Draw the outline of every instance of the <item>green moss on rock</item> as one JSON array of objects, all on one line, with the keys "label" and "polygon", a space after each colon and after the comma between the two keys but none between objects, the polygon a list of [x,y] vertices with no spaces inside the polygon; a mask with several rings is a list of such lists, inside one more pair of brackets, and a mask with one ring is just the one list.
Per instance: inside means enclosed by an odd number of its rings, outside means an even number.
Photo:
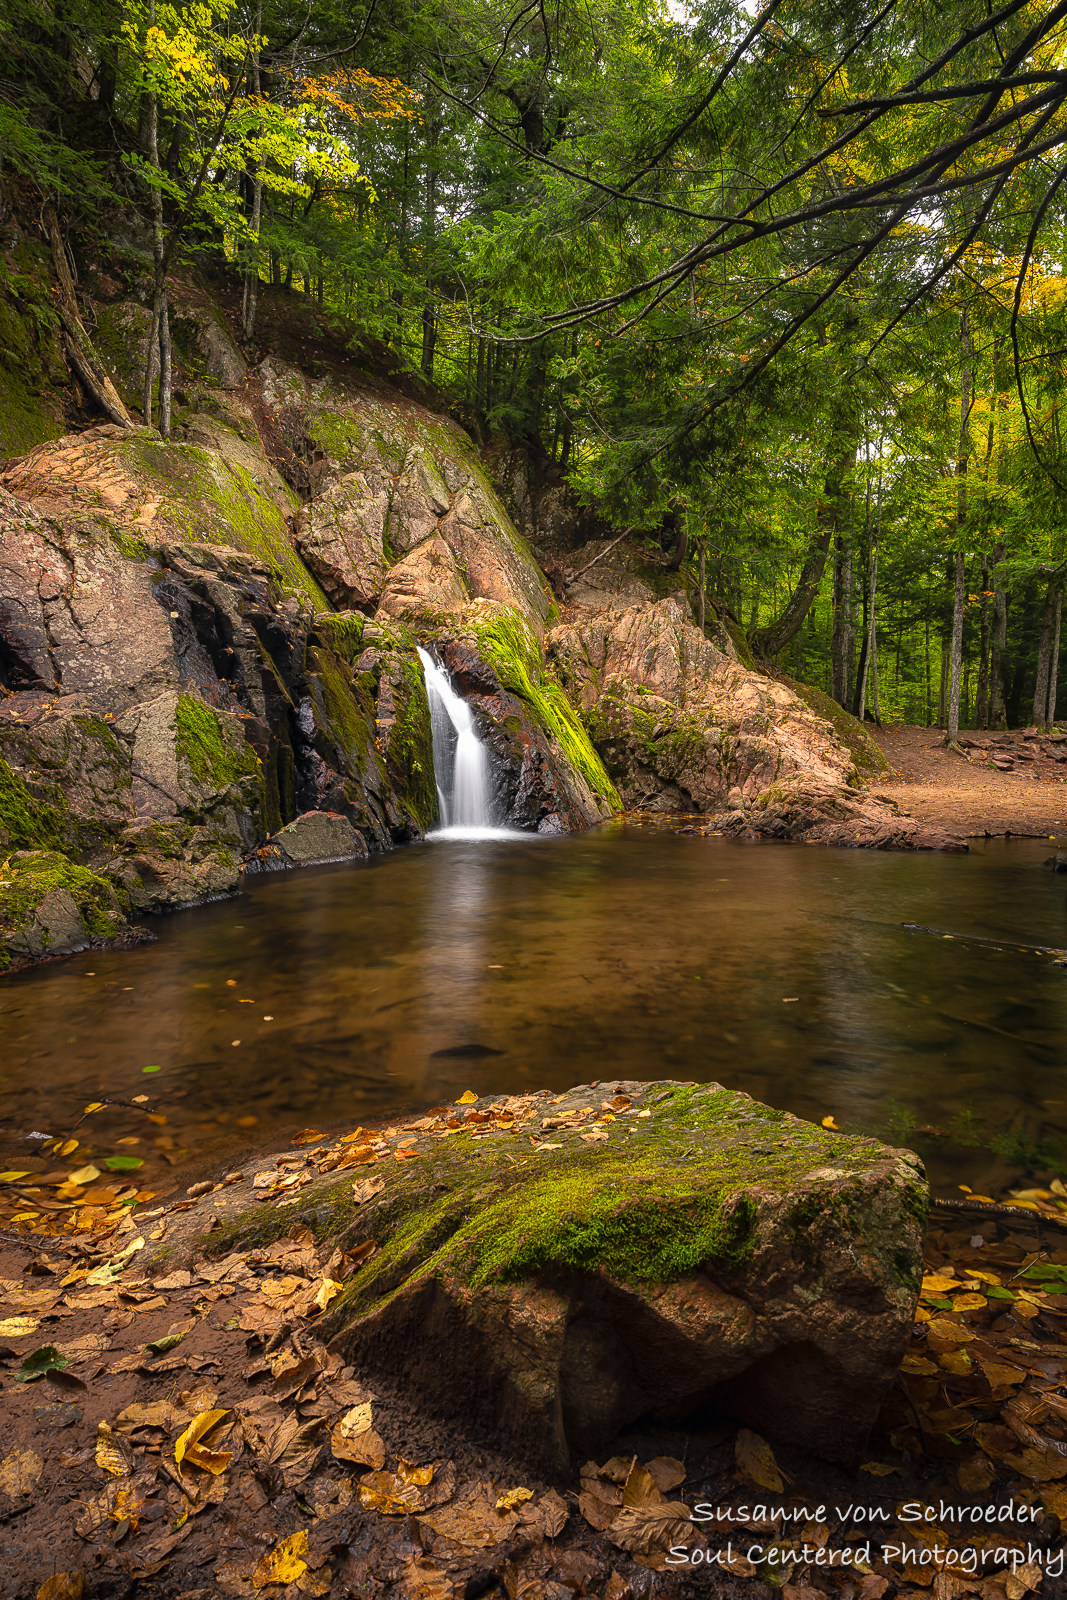
[{"label": "green moss on rock", "polygon": [[818,715],[831,722],[836,738],[851,751],[858,774],[865,778],[876,777],[888,769],[888,760],[875,740],[862,723],[821,690],[813,686],[783,675],[782,680],[796,695]]},{"label": "green moss on rock", "polygon": [[[114,884],[54,851],[17,852],[0,864],[0,970],[6,970],[18,956],[36,957],[77,942],[79,934],[103,938],[116,937],[127,925]],[[81,920],[80,928],[74,918],[64,916],[63,900],[69,908],[71,902]],[[46,901],[61,892],[64,899],[46,915]],[[53,931],[57,913],[63,929],[62,943]]]},{"label": "green moss on rock", "polygon": [[249,777],[259,777],[259,762],[250,745],[235,750],[225,739],[216,713],[202,701],[190,696],[179,696],[175,711],[175,748],[199,783],[222,790]]},{"label": "green moss on rock", "polygon": [[621,811],[622,803],[578,715],[568,701],[563,689],[542,667],[540,648],[533,634],[517,611],[510,608],[489,620],[463,624],[465,628],[476,636],[480,652],[492,665],[503,686],[524,701],[549,736],[554,738],[570,763],[581,775],[592,792],[607,802],[612,811]]}]

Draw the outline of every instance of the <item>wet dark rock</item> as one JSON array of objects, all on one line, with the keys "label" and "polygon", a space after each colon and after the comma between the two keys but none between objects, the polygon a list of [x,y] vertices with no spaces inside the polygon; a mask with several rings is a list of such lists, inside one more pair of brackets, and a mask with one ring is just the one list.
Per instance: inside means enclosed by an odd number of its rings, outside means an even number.
[{"label": "wet dark rock", "polygon": [[311,811],[302,814],[273,837],[251,857],[246,866],[268,870],[273,866],[292,867],[331,863],[367,858],[368,850],[365,841],[346,818],[338,813]]},{"label": "wet dark rock", "polygon": [[1044,866],[1057,873],[1067,873],[1067,852],[1058,852],[1044,860]]},{"label": "wet dark rock", "polygon": [[501,684],[498,674],[470,641],[454,637],[437,640],[435,646],[439,660],[447,669],[458,692],[468,701],[474,714],[477,731],[489,751],[494,789],[494,810],[500,822],[526,831],[561,834],[580,830],[601,819],[600,808],[574,767],[556,750],[529,706]]}]

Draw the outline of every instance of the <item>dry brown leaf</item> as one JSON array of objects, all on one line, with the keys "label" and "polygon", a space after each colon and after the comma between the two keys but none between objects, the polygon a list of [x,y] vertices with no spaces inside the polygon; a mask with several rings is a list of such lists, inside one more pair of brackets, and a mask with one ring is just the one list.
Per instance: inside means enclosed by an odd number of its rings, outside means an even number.
[{"label": "dry brown leaf", "polygon": [[358,1494],[361,1505],[368,1510],[374,1509],[387,1516],[408,1515],[421,1508],[421,1498],[418,1486],[405,1482],[393,1473],[376,1470],[360,1479]]},{"label": "dry brown leaf", "polygon": [[660,1490],[665,1493],[683,1483],[687,1475],[684,1463],[676,1458],[658,1457],[646,1463],[646,1469]]},{"label": "dry brown leaf", "polygon": [[674,1546],[690,1548],[696,1545],[703,1547],[705,1541],[694,1530],[689,1507],[681,1502],[668,1502],[640,1507],[624,1507],[608,1531],[608,1536],[612,1543],[625,1550],[640,1564],[661,1571],[666,1569],[666,1556]]},{"label": "dry brown leaf", "polygon": [[386,1186],[382,1178],[370,1178],[365,1180],[355,1182],[352,1186],[352,1193],[356,1204],[363,1204],[382,1192]]},{"label": "dry brown leaf", "polygon": [[23,1337],[36,1331],[40,1325],[40,1319],[28,1316],[15,1316],[0,1320],[0,1337],[11,1338]]},{"label": "dry brown leaf", "polygon": [[538,1524],[547,1538],[555,1538],[562,1532],[569,1518],[569,1510],[565,1501],[555,1490],[549,1488],[523,1516],[522,1522],[526,1523],[531,1513],[535,1513]]},{"label": "dry brown leaf", "polygon": [[409,1555],[400,1571],[397,1581],[404,1600],[452,1600],[455,1589],[451,1579],[432,1562],[424,1558],[418,1559]]},{"label": "dry brown leaf", "polygon": [[1039,1588],[1043,1575],[1042,1567],[1037,1563],[1030,1563],[1016,1567],[1005,1575],[1004,1582],[1007,1600],[1022,1600],[1023,1595]]},{"label": "dry brown leaf", "polygon": [[959,1464],[957,1471],[957,1482],[962,1491],[973,1493],[983,1491],[990,1487],[996,1476],[995,1468],[990,1460],[985,1455],[975,1455],[967,1458]]},{"label": "dry brown leaf", "polygon": [[663,1504],[666,1498],[647,1469],[634,1462],[623,1489],[623,1505],[629,1507],[641,1507],[646,1505]]},{"label": "dry brown leaf", "polygon": [[579,1494],[579,1510],[587,1522],[598,1531],[604,1531],[610,1527],[621,1512],[621,1504],[609,1504],[590,1490]]},{"label": "dry brown leaf", "polygon": [[0,1489],[12,1499],[19,1499],[32,1493],[43,1471],[43,1458],[34,1451],[17,1448],[0,1463]]},{"label": "dry brown leaf", "polygon": [[1003,1458],[1006,1465],[1012,1468],[1022,1476],[1035,1483],[1048,1483],[1067,1478],[1067,1456],[1061,1455],[1050,1448],[1042,1449],[1028,1445],[1019,1454],[1007,1455]]},{"label": "dry brown leaf", "polygon": [[774,1493],[782,1493],[783,1481],[771,1448],[762,1438],[750,1430],[741,1428],[735,1442],[735,1457],[738,1469],[745,1478],[753,1484]]},{"label": "dry brown leaf", "polygon": [[352,1408],[340,1419],[331,1436],[331,1449],[335,1458],[365,1465],[378,1471],[384,1466],[385,1454],[384,1442],[372,1427],[372,1407],[368,1402]]}]

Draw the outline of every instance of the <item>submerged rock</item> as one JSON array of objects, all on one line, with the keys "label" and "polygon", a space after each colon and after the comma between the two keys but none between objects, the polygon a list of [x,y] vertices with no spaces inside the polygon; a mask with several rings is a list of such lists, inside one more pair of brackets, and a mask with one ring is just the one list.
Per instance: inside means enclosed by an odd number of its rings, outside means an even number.
[{"label": "submerged rock", "polygon": [[921,1163],[913,1153],[819,1128],[716,1085],[624,1083],[477,1102],[450,1132],[424,1120],[406,1161],[377,1164],[374,1183],[355,1186],[365,1201],[345,1225],[347,1182],[324,1213],[321,1191],[303,1205],[343,1229],[342,1244],[377,1247],[330,1314],[334,1346],[363,1371],[394,1380],[437,1415],[552,1469],[597,1451],[638,1418],[677,1426],[697,1407],[719,1408],[769,1437],[852,1465],[862,1458],[867,1435],[908,1343],[919,1286],[927,1191]]}]

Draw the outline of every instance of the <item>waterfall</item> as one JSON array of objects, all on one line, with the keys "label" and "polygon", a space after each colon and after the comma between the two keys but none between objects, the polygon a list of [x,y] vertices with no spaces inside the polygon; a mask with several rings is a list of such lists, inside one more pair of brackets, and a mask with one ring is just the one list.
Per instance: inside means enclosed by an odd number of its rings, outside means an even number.
[{"label": "waterfall", "polygon": [[420,647],[417,652],[423,666],[431,716],[434,765],[442,827],[485,830],[493,828],[487,753],[474,728],[470,707],[454,692],[445,671]]}]

